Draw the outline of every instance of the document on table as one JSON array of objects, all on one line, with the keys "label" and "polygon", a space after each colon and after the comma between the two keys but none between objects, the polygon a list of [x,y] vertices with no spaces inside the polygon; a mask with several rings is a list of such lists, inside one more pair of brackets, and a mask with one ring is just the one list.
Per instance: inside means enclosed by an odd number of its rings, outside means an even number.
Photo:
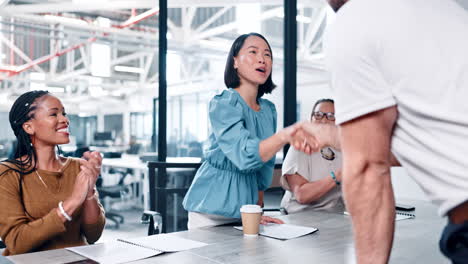
[{"label": "document on table", "polygon": [[13,264],[13,262],[9,260],[5,257],[0,255],[0,264]]},{"label": "document on table", "polygon": [[[403,220],[407,219],[411,219],[415,218],[415,215],[410,213],[398,212],[397,210],[395,217],[395,221]],[[344,214],[349,216],[350,215],[349,212],[345,211],[344,210]]]},{"label": "document on table", "polygon": [[155,256],[167,252],[174,252],[181,251],[204,246],[208,244],[165,234],[164,234],[150,236],[123,240],[123,239],[99,244],[84,246],[67,248],[67,250],[71,251],[100,263],[107,263],[111,264],[116,263],[123,263]]},{"label": "document on table", "polygon": [[174,252],[188,250],[194,248],[202,247],[208,245],[208,244],[201,242],[196,241],[182,238],[171,235],[165,234],[159,234],[161,235],[156,235],[137,238],[128,239],[122,240],[124,239],[119,239],[118,241],[124,242],[145,247],[160,250],[164,252]]},{"label": "document on table", "polygon": [[[260,225],[259,234],[263,236],[279,239],[286,240],[295,238],[310,234],[319,230],[313,227],[300,226],[296,225],[286,224],[276,224],[272,223],[265,225]],[[242,226],[235,226],[234,228],[239,229],[237,230],[242,230]]]},{"label": "document on table", "polygon": [[100,263],[107,263],[111,264],[118,263],[123,263],[133,261],[150,257],[158,255],[164,252],[143,247],[136,246],[118,241],[108,242],[85,246],[66,248],[69,250],[85,257],[91,259]]}]

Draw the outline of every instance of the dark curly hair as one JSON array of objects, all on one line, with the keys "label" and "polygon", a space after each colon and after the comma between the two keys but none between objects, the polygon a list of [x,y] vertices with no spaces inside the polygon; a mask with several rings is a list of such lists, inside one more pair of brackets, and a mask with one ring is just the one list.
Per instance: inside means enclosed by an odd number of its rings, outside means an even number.
[{"label": "dark curly hair", "polygon": [[[15,171],[19,174],[20,184],[20,197],[22,197],[22,182],[23,176],[32,172],[35,170],[37,157],[30,137],[23,128],[23,124],[33,118],[34,118],[34,112],[37,108],[37,100],[44,96],[49,95],[49,91],[31,91],[21,95],[14,103],[9,113],[9,119],[10,125],[16,137],[17,143],[13,158],[6,159],[0,163],[3,166],[8,168],[0,174],[0,176],[11,170]],[[24,208],[24,201],[21,199],[23,206]]]}]

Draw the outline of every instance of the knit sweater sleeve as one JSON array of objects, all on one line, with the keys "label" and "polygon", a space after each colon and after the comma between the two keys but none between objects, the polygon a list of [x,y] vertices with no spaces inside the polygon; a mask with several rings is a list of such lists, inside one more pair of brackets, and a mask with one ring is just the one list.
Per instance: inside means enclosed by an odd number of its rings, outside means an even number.
[{"label": "knit sweater sleeve", "polygon": [[102,205],[99,201],[99,196],[97,190],[95,190],[95,198],[98,204],[100,210],[100,214],[97,221],[95,223],[89,224],[85,224],[83,223],[81,227],[84,234],[88,243],[90,244],[94,243],[101,237],[105,224],[105,213],[104,209]]},{"label": "knit sweater sleeve", "polygon": [[40,218],[33,220],[26,215],[25,209],[20,199],[20,180],[19,175],[11,170],[1,175],[4,166],[1,166],[0,171],[0,236],[6,245],[9,254],[19,254],[28,252],[39,246],[46,241],[57,235],[66,231],[66,227],[57,214],[55,209]]}]

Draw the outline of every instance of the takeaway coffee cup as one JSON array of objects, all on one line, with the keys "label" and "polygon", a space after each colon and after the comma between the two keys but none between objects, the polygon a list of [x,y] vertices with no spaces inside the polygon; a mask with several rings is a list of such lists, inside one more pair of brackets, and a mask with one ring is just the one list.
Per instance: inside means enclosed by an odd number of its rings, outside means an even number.
[{"label": "takeaway coffee cup", "polygon": [[262,214],[262,209],[259,205],[255,205],[251,204],[252,205],[243,205],[240,209],[242,221],[243,229],[244,236],[258,236],[259,231],[259,227]]}]

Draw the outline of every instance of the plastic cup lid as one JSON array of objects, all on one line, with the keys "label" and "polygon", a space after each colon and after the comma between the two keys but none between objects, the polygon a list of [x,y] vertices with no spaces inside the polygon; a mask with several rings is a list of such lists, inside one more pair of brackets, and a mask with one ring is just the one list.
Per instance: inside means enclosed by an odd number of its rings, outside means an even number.
[{"label": "plastic cup lid", "polygon": [[262,212],[262,208],[258,205],[248,204],[250,205],[244,205],[240,208],[240,212],[245,213],[260,213]]}]

